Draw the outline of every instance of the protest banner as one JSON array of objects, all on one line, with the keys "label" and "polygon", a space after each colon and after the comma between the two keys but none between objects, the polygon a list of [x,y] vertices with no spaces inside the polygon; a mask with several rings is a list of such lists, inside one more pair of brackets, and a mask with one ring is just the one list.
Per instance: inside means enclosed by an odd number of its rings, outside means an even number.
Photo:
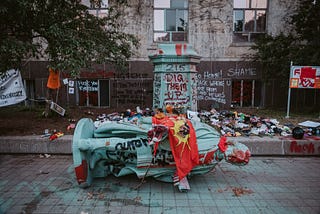
[{"label": "protest banner", "polygon": [[26,93],[23,84],[20,72],[17,70],[11,69],[0,75],[0,107],[16,104],[21,102],[25,100],[26,98]]}]

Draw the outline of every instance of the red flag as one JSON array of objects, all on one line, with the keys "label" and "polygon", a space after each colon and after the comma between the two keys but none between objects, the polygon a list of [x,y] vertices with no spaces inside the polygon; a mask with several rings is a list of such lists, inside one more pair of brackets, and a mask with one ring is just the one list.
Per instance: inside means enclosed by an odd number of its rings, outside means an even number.
[{"label": "red flag", "polygon": [[166,117],[160,120],[153,118],[153,124],[161,124],[166,126],[169,128],[168,135],[169,140],[171,149],[176,165],[177,170],[177,174],[180,180],[186,176],[193,168],[195,166],[199,164],[199,157],[198,148],[196,140],[196,136],[195,131],[190,121],[184,118],[176,117]]}]

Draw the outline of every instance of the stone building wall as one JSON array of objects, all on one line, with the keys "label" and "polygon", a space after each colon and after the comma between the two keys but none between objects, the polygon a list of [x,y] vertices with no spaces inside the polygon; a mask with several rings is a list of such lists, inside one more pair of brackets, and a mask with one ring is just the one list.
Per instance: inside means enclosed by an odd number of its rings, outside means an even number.
[{"label": "stone building wall", "polygon": [[[243,96],[247,96],[250,100],[242,103],[243,105],[260,107],[271,106],[282,106],[286,104],[285,96],[276,96],[279,92],[276,81],[269,85],[261,81],[262,73],[259,64],[248,61],[248,56],[254,52],[250,49],[253,43],[249,42],[238,42],[233,32],[233,0],[189,0],[188,41],[201,58],[200,62],[197,67],[198,75],[198,97],[199,109],[212,107],[229,108],[238,98],[234,95],[241,96],[236,87],[250,87]],[[123,9],[124,16],[118,20],[121,25],[123,31],[136,35],[140,41],[140,47],[136,49],[130,60],[130,65],[128,71],[121,73],[108,66],[101,66],[96,70],[113,74],[109,76],[100,76],[101,80],[109,80],[109,98],[110,102],[108,108],[133,108],[138,105],[143,108],[152,106],[153,83],[153,67],[148,57],[156,52],[159,43],[153,42],[153,0],[129,0],[129,7]],[[267,25],[266,29],[269,34],[276,35],[282,31],[287,32],[290,28],[285,22],[287,18],[293,11],[298,0],[268,0]],[[26,68],[27,79],[37,78],[30,77],[30,73],[37,73],[37,66],[30,62]],[[43,81],[37,81],[37,86],[42,85],[35,94],[40,95],[43,90]],[[317,103],[320,103],[319,93],[312,96]],[[74,101],[76,95],[70,95],[68,99]],[[96,77],[84,77],[91,79],[100,79]],[[77,100],[72,104],[78,105]],[[116,0],[109,0],[110,4]],[[280,93],[286,94],[287,90]]]}]

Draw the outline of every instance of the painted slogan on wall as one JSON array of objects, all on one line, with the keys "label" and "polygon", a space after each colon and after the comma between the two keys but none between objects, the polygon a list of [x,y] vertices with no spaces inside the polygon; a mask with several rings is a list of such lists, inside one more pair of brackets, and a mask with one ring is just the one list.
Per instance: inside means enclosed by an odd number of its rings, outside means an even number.
[{"label": "painted slogan on wall", "polygon": [[[230,62],[229,64],[217,63],[216,65],[212,65],[209,63],[203,65],[203,68],[201,68],[197,75],[197,90],[198,94],[197,97],[198,101],[212,101],[221,104],[225,105],[230,103],[231,98],[232,84],[232,79],[256,79],[260,77],[260,73],[257,70],[257,68],[251,65],[246,65],[240,66],[235,63],[233,67],[230,67]],[[210,69],[211,66],[219,68],[217,69]]]},{"label": "painted slogan on wall", "polygon": [[227,87],[231,87],[231,80],[228,80],[222,79],[222,71],[217,72],[215,73],[211,73],[207,71],[206,70],[203,74],[199,73],[197,77],[198,77],[198,82],[197,87],[198,95],[197,97],[200,102],[201,100],[208,101],[214,101],[222,104],[226,104],[226,95],[225,91]]}]

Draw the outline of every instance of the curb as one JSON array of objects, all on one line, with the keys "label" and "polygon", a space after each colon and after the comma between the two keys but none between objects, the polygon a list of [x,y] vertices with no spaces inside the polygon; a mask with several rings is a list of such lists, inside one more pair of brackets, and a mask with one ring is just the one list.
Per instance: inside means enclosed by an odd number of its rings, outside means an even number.
[{"label": "curb", "polygon": [[[299,140],[292,137],[273,136],[273,137],[266,136],[262,137],[254,136],[248,137],[238,137],[232,138],[237,140],[237,142],[245,144],[250,150],[252,155],[277,155],[290,156],[294,155],[301,156],[320,156],[320,137],[316,136],[305,136],[303,139]],[[230,138],[227,139],[231,140]]]},{"label": "curb", "polygon": [[[254,156],[264,155],[293,156],[320,156],[320,137],[316,136],[305,137],[300,140],[295,139],[291,137],[280,137],[276,136],[272,137],[264,136],[262,137],[254,136],[248,137],[228,137],[228,140],[238,142],[246,145]],[[39,135],[34,135],[30,136],[4,136],[0,137],[0,154],[49,154],[59,154],[72,155],[72,141],[73,135],[65,135],[52,141],[47,138],[44,138]]]},{"label": "curb", "polygon": [[18,153],[27,154],[72,154],[72,148],[71,150],[72,140],[73,135],[66,135],[51,141],[49,138],[44,138],[39,135],[33,135],[29,136],[6,136],[0,137],[0,153],[15,153],[20,154]]}]

